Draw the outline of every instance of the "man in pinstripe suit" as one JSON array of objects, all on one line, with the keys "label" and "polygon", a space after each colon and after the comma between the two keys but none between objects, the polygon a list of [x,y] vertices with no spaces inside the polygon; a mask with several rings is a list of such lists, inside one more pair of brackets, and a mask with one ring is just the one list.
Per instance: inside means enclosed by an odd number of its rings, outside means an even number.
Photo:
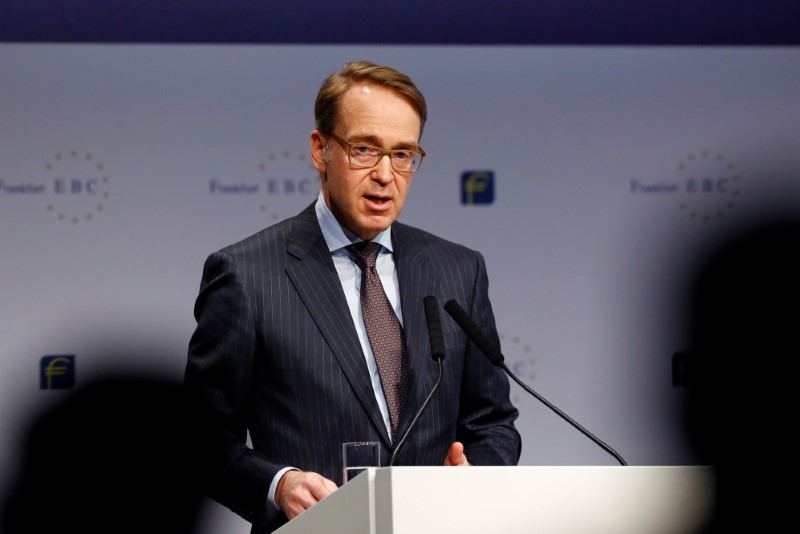
[{"label": "man in pinstripe suit", "polygon": [[[424,97],[408,77],[392,68],[356,61],[324,80],[315,105],[316,127],[310,135],[310,156],[322,179],[319,199],[299,214],[208,256],[195,309],[197,328],[190,342],[185,384],[207,412],[202,445],[209,449],[209,495],[253,523],[253,532],[270,532],[330,494],[341,482],[341,443],[349,441],[378,441],[384,466],[436,381],[439,369],[431,357],[422,298],[432,294],[441,303],[455,298],[499,347],[483,257],[477,252],[396,221],[424,154],[419,142],[427,115]],[[394,465],[516,465],[522,443],[513,423],[519,414],[510,401],[508,378],[477,351],[451,319],[442,317],[446,353],[442,384],[397,454]],[[359,306],[361,270],[347,246],[364,240],[381,244],[376,269],[402,327],[407,357],[407,402],[392,433],[386,400]]]}]

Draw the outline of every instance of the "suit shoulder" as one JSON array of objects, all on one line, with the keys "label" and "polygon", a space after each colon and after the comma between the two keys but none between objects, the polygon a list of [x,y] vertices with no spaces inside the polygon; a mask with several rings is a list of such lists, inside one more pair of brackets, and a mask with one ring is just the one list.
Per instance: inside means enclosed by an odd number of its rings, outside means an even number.
[{"label": "suit shoulder", "polygon": [[216,252],[224,255],[239,256],[274,254],[280,251],[285,251],[289,242],[294,241],[303,244],[312,243],[321,235],[314,212],[313,203],[298,214],[276,223],[227,246]]},{"label": "suit shoulder", "polygon": [[481,252],[456,242],[447,239],[432,233],[426,230],[400,223],[395,223],[393,230],[401,241],[413,243],[416,246],[424,247],[427,250],[447,255],[453,257],[478,258],[482,260],[483,256]]},{"label": "suit shoulder", "polygon": [[262,229],[248,236],[230,244],[217,251],[236,256],[253,250],[273,247],[278,243],[284,243],[291,230],[291,219],[287,219]]}]

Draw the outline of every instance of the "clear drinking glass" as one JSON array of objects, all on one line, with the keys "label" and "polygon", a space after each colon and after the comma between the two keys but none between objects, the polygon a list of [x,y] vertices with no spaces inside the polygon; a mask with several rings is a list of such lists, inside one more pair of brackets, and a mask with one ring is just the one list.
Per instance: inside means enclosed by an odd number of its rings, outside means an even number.
[{"label": "clear drinking glass", "polygon": [[380,444],[377,442],[347,442],[342,444],[343,464],[343,483],[346,483],[354,477],[370,467],[380,467]]}]

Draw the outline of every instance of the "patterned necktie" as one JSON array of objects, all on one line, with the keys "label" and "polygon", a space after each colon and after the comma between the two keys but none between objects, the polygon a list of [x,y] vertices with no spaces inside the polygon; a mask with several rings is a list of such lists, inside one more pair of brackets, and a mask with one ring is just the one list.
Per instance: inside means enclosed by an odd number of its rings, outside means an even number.
[{"label": "patterned necktie", "polygon": [[407,403],[408,392],[407,367],[407,359],[402,327],[385,293],[375,266],[377,255],[382,245],[372,242],[362,243],[347,247],[353,254],[362,271],[361,293],[360,297],[363,316],[368,336],[379,371],[382,387],[389,411],[392,435],[396,435],[399,418]]}]

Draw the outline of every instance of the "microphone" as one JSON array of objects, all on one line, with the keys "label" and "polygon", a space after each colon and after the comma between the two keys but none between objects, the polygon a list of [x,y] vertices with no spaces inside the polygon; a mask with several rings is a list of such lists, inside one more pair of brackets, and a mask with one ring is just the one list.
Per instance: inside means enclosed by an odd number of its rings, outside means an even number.
[{"label": "microphone", "polygon": [[627,465],[623,458],[614,450],[583,427],[524,383],[513,373],[507,367],[504,363],[504,357],[497,346],[493,343],[455,300],[449,300],[443,307],[478,348],[494,365],[500,367],[517,383],[525,390],[577,429],[612,456],[623,466]]},{"label": "microphone", "polygon": [[438,378],[434,386],[403,435],[401,439],[393,450],[389,463],[390,468],[393,465],[398,452],[404,443],[423,412],[430,402],[434,394],[438,389],[441,383],[443,372],[442,361],[445,356],[445,347],[440,317],[437,300],[434,296],[426,296],[423,300],[432,358],[438,363]]},{"label": "microphone", "polygon": [[441,363],[445,356],[445,347],[440,317],[437,300],[434,296],[426,296],[423,300],[429,336],[429,340],[431,348],[431,354],[434,360]]}]

